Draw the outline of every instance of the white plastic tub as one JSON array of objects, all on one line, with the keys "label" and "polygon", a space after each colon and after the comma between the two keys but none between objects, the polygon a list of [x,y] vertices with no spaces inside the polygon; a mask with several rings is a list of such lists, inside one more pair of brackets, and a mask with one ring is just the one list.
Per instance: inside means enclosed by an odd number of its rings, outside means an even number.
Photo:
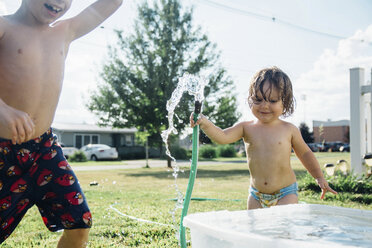
[{"label": "white plastic tub", "polygon": [[277,247],[294,248],[304,248],[308,247],[315,248],[358,247],[372,247],[372,211],[311,204],[295,204],[291,205],[278,206],[265,209],[261,209],[246,211],[221,211],[191,214],[185,217],[183,222],[186,227],[190,228],[191,234],[191,242],[193,248],[242,248],[246,247],[257,248],[273,248]]}]

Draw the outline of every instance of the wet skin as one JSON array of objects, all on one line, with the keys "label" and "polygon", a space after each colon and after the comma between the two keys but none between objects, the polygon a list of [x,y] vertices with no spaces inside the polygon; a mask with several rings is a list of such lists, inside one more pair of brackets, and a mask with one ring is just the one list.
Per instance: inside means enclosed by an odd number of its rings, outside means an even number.
[{"label": "wet skin", "polygon": [[35,138],[47,131],[53,120],[62,87],[65,65],[65,61],[70,43],[74,40],[84,35],[92,30],[113,13],[121,4],[123,0],[98,0],[75,17],[60,21],[55,21],[60,17],[70,8],[72,0],[23,0],[20,8],[12,15],[0,17],[0,137],[19,143]]}]

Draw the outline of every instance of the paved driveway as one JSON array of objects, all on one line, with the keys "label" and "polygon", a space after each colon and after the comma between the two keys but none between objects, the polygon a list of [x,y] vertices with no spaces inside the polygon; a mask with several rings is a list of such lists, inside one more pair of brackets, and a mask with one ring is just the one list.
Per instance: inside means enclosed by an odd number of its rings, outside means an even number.
[{"label": "paved driveway", "polygon": [[[107,170],[128,169],[132,169],[141,168],[146,166],[146,160],[129,160],[124,162],[126,163],[122,165],[103,165],[81,166],[74,166],[73,169],[75,171],[92,171]],[[218,161],[199,161],[198,166],[217,164],[230,163],[246,163],[246,161],[222,161],[224,162]],[[165,160],[149,160],[149,166],[153,168],[156,167],[167,167],[167,161]],[[191,161],[177,161],[177,165],[181,167],[187,167],[191,165]],[[174,166],[175,162],[172,162],[172,166]]]}]

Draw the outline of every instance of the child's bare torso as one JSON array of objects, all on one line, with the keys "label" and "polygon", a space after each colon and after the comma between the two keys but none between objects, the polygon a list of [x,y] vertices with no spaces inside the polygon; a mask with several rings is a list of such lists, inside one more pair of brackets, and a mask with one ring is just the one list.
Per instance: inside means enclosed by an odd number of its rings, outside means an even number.
[{"label": "child's bare torso", "polygon": [[248,164],[251,175],[251,185],[263,193],[272,193],[281,189],[295,182],[296,178],[290,164],[290,159],[292,147],[291,138],[292,140],[291,124],[280,120],[275,124],[270,124],[266,125],[261,123],[251,122],[246,122],[244,125],[244,140],[246,148]]},{"label": "child's bare torso", "polygon": [[4,34],[0,41],[0,98],[8,105],[29,114],[35,125],[35,137],[39,136],[45,132],[51,125],[54,116],[62,86],[65,62],[65,58],[67,54],[68,48],[63,25],[53,27],[45,26],[38,28],[25,26],[17,23],[10,16],[1,18],[2,24],[5,28]]}]

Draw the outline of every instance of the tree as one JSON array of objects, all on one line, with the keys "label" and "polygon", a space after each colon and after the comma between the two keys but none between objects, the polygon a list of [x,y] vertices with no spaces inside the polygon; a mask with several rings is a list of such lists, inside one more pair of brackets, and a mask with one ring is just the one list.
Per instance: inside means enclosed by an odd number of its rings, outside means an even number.
[{"label": "tree", "polygon": [[[124,36],[124,31],[116,31],[118,39],[117,47],[110,46],[109,51],[109,59],[105,63],[100,75],[103,80],[97,89],[91,96],[88,108],[99,117],[99,125],[111,125],[115,127],[135,127],[140,130],[148,130],[150,145],[162,146],[161,133],[167,126],[167,116],[166,103],[177,85],[178,79],[186,72],[196,75],[203,73],[208,81],[208,85],[205,89],[205,106],[203,113],[219,122],[223,126],[237,121],[240,116],[237,112],[236,99],[232,80],[227,75],[226,70],[218,65],[219,54],[216,50],[216,45],[210,42],[207,36],[201,33],[200,28],[194,29],[192,25],[192,9],[183,10],[179,0],[157,0],[150,7],[146,0],[138,6],[138,17],[135,22],[135,32]],[[190,113],[194,106],[192,97],[185,94],[176,110],[178,118],[174,121],[176,129],[179,133],[187,126]]]},{"label": "tree", "polygon": [[[208,113],[209,118],[214,124],[223,129],[233,126],[237,121],[241,115],[236,113],[236,111],[232,111],[237,104],[236,97],[234,96],[226,96],[218,99],[216,104],[210,104],[206,101],[204,108],[204,113]],[[200,142],[209,144],[213,142],[204,134],[202,130],[200,130]]]},{"label": "tree", "polygon": [[299,128],[303,138],[306,143],[312,143],[314,141],[313,134],[313,133],[309,131],[309,127],[305,124],[307,123],[301,122]]}]

